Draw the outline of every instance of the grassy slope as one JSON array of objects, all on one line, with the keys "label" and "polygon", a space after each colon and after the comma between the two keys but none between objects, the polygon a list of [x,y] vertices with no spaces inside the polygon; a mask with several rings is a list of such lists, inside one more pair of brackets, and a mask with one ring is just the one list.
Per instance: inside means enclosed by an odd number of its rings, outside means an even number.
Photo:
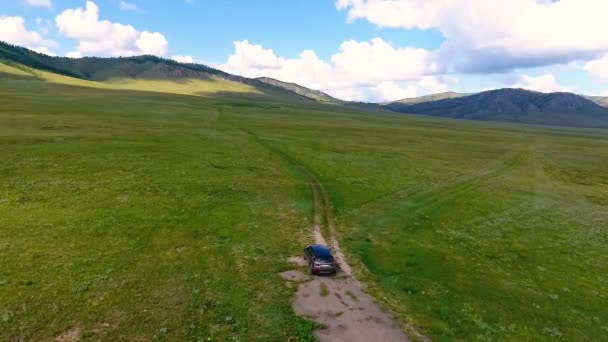
[{"label": "grassy slope", "polygon": [[603,131],[594,131],[521,127],[380,114],[374,116],[308,107],[229,100],[220,93],[204,98],[59,86],[13,75],[0,77],[0,144],[11,147],[1,149],[0,220],[0,264],[9,266],[0,270],[0,338],[21,336],[31,339],[51,338],[75,326],[90,338],[145,340],[155,337],[179,340],[201,337],[284,340],[290,336],[308,336],[310,326],[293,316],[289,307],[289,293],[275,273],[287,266],[280,259],[299,252],[307,232],[308,194],[297,173],[281,158],[244,133],[243,129],[313,171],[331,190],[343,243],[362,263],[359,268],[374,293],[405,319],[411,319],[423,332],[437,339],[540,339],[559,334],[570,341],[603,336],[608,328],[606,227],[608,223],[608,142]]},{"label": "grassy slope", "polygon": [[285,82],[278,80],[266,77],[262,77],[257,79],[258,81],[277,87],[288,90],[295,93],[307,98],[323,103],[334,104],[341,104],[341,101],[326,94],[320,91],[307,88],[294,83]]},{"label": "grassy slope", "polygon": [[99,82],[80,79],[25,67],[19,68],[0,63],[0,72],[4,73],[6,79],[9,75],[35,77],[50,83],[103,89],[147,91],[174,94],[194,95],[206,97],[243,97],[251,99],[251,97],[264,97],[266,101],[282,101],[285,97],[289,101],[306,102],[303,98],[270,88],[261,90],[249,85],[213,76],[207,79],[150,80],[130,79],[115,79],[105,82]]},{"label": "grassy slope", "polygon": [[276,273],[287,268],[283,258],[301,252],[302,238],[308,231],[309,199],[303,183],[285,161],[268,152],[240,130],[224,123],[224,113],[236,108],[195,97],[94,89],[50,84],[29,78],[1,75],[0,82],[0,226],[0,339],[46,340],[78,328],[85,338],[96,340],[149,340],[154,337],[175,340],[205,339],[226,340],[235,335],[245,340],[285,340],[291,336],[310,337],[310,325],[294,316],[289,305],[291,292]]}]

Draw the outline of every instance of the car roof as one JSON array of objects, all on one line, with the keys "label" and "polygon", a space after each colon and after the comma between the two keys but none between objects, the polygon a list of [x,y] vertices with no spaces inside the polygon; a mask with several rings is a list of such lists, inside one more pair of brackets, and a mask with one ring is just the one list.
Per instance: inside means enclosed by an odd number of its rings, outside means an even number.
[{"label": "car roof", "polygon": [[311,245],[308,247],[311,247],[314,254],[316,255],[329,256],[331,255],[331,251],[327,246],[321,245]]}]

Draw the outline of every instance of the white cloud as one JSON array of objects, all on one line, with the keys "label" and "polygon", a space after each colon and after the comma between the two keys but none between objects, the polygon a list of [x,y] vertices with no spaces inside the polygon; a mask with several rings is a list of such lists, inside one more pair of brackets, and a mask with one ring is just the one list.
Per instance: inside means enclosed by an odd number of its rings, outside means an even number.
[{"label": "white cloud", "polygon": [[44,20],[43,18],[36,18],[35,21],[38,27],[38,30],[44,35],[48,35],[52,29],[53,25],[52,21],[48,20]]},{"label": "white cloud", "polygon": [[46,47],[31,47],[30,49],[36,52],[50,56],[57,56],[51,50]]},{"label": "white cloud", "polygon": [[194,63],[193,57],[191,56],[186,56],[174,55],[176,56],[172,56],[172,59],[180,63]]},{"label": "white cloud", "polygon": [[368,97],[374,98],[379,101],[387,101],[400,99],[412,97],[416,97],[418,93],[418,90],[416,86],[411,84],[399,84],[398,82],[390,81],[384,81],[373,87],[370,87],[369,90],[371,93]]},{"label": "white cloud", "polygon": [[379,38],[375,38],[370,42],[358,42],[353,40],[342,43],[340,50],[337,54],[333,55],[331,59],[337,71],[342,74],[347,75],[352,81],[360,83],[377,83],[386,80],[400,80],[398,81],[417,79],[422,75],[439,72],[438,68],[431,55],[427,50],[412,47],[400,48],[395,48],[389,43]]},{"label": "white cloud", "polygon": [[413,84],[422,80],[428,75],[437,73],[439,70],[428,51],[412,47],[398,48],[379,38],[375,38],[368,42],[348,41],[341,44],[339,51],[331,57],[331,63],[321,60],[313,50],[305,50],[296,58],[284,58],[276,55],[273,50],[251,43],[246,40],[235,42],[235,51],[219,68],[227,72],[250,77],[269,77],[289,82],[294,82],[310,88],[324,91],[336,97],[348,100],[382,101],[415,95],[417,85]]},{"label": "white cloud", "polygon": [[259,45],[250,44],[247,40],[235,42],[235,54],[229,56],[228,65],[235,67],[245,67],[257,69],[279,69],[284,64],[285,60],[278,58],[271,49],[267,49]]},{"label": "white cloud", "polygon": [[608,81],[608,53],[599,58],[586,63],[583,68],[588,74],[600,80],[604,81]]},{"label": "white cloud", "polygon": [[139,10],[138,6],[132,3],[129,3],[125,1],[120,1],[119,6],[120,9],[124,11],[135,11]]},{"label": "white cloud", "polygon": [[419,86],[425,89],[427,93],[431,93],[433,94],[446,92],[450,90],[450,87],[454,86],[459,83],[459,79],[454,77],[446,76],[427,76],[420,79]]},{"label": "white cloud", "polygon": [[25,0],[25,3],[30,6],[35,7],[42,7],[51,8],[52,6],[52,4],[51,0]]},{"label": "white cloud", "polygon": [[26,46],[32,49],[45,49],[49,52],[51,51],[47,49],[57,46],[55,42],[45,38],[43,34],[35,31],[29,31],[25,26],[25,20],[21,17],[16,16],[14,17],[0,17],[0,40],[17,45]]},{"label": "white cloud", "polygon": [[485,0],[481,1],[463,0],[337,0],[336,5],[338,9],[347,11],[349,20],[365,19],[378,26],[408,29],[436,29],[443,34],[446,40],[440,50],[441,61],[461,71],[472,72],[504,71],[519,67],[528,67],[561,63],[579,59],[591,59],[599,53],[608,51],[608,21],[604,18],[608,10],[608,0],[564,0],[556,1],[522,0]]},{"label": "white cloud", "polygon": [[93,1],[86,1],[86,8],[67,9],[57,16],[55,20],[57,27],[61,33],[70,38],[78,39],[79,44],[76,50],[67,54],[72,57],[87,55],[126,56],[149,54],[162,56],[166,54],[169,45],[163,34],[157,32],[139,31],[132,26],[99,19],[99,8]]},{"label": "white cloud", "polygon": [[153,33],[145,31],[140,33],[139,39],[134,43],[141,53],[161,56],[166,54],[168,47],[168,42],[162,34],[157,32]]},{"label": "white cloud", "polygon": [[543,74],[545,75],[535,76],[521,75],[519,81],[513,85],[513,88],[520,88],[547,93],[552,92],[572,92],[573,88],[560,85],[552,74]]}]

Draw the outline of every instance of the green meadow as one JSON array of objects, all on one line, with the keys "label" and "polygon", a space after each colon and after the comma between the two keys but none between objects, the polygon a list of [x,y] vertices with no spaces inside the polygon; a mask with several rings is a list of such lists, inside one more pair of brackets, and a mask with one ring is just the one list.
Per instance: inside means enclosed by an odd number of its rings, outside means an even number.
[{"label": "green meadow", "polygon": [[271,143],[319,174],[330,191],[336,208],[342,244],[359,266],[360,275],[371,285],[370,291],[384,304],[434,340],[547,340],[558,337],[568,340],[602,340],[608,333],[608,179],[608,137],[605,131],[559,129],[527,126],[511,126],[388,116],[346,115],[323,113],[293,123],[291,118],[277,114],[253,116],[239,115],[239,122],[250,125]]},{"label": "green meadow", "polygon": [[293,293],[277,274],[290,268],[285,258],[299,254],[310,238],[311,197],[302,167],[317,177],[331,193],[341,243],[360,277],[383,306],[433,340],[603,340],[608,330],[608,131],[556,128],[442,120],[318,105],[261,94],[221,82],[202,85],[135,83],[122,90],[111,84],[94,85],[20,73],[5,66],[0,75],[0,340],[50,340],[77,335],[84,340],[173,341],[311,341],[313,324],[296,316],[289,305]]}]

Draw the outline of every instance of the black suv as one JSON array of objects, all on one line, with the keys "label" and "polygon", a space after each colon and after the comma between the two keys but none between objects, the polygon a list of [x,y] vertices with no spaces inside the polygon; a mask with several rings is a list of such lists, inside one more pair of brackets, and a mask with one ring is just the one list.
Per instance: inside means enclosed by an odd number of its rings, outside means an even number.
[{"label": "black suv", "polygon": [[304,250],[304,255],[309,267],[310,273],[313,275],[323,273],[331,274],[335,274],[337,270],[336,263],[331,251],[328,247],[321,245],[308,245]]}]

